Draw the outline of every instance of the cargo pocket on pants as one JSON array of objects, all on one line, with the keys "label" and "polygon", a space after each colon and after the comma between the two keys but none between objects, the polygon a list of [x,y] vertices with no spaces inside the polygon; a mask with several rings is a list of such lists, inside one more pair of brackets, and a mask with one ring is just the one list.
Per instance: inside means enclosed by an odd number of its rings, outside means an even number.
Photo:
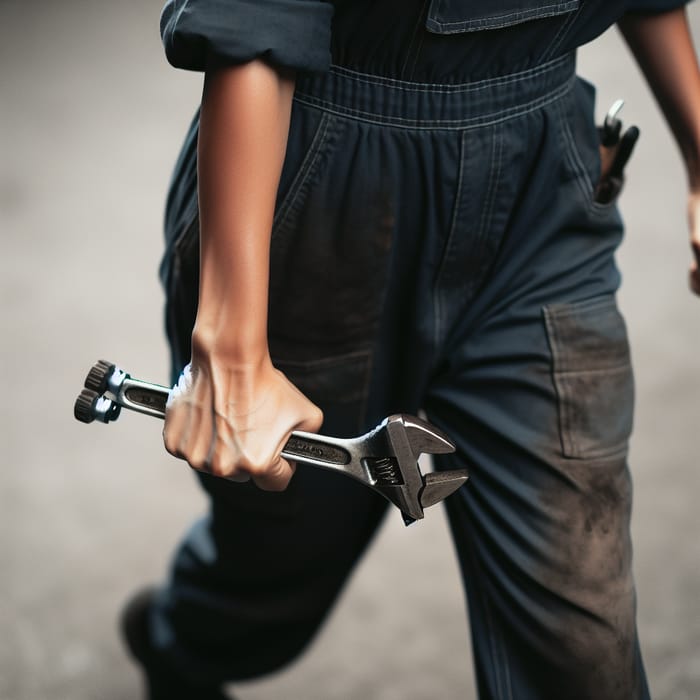
[{"label": "cargo pocket on pants", "polygon": [[548,305],[542,308],[552,357],[553,380],[558,400],[559,424],[562,449],[564,457],[582,459],[599,459],[625,456],[633,420],[634,385],[629,346],[624,319],[618,310],[613,296],[606,296],[575,303]]}]

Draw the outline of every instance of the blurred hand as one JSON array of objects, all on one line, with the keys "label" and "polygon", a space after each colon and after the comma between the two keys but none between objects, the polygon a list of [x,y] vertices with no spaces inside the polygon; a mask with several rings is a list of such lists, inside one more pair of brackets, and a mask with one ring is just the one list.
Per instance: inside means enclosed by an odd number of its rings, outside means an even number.
[{"label": "blurred hand", "polygon": [[250,478],[263,490],[284,491],[296,468],[279,455],[293,430],[317,432],[322,422],[322,412],[312,403],[279,371],[274,368],[268,356],[260,363],[232,366],[206,353],[193,351],[193,360],[185,369],[171,392],[166,409],[164,440],[168,452],[187,461],[194,469],[236,481],[244,481]]},{"label": "blurred hand", "polygon": [[688,200],[688,214],[690,238],[691,247],[693,252],[694,258],[691,264],[689,274],[689,282],[691,289],[696,295],[700,295],[700,191],[691,191]]}]

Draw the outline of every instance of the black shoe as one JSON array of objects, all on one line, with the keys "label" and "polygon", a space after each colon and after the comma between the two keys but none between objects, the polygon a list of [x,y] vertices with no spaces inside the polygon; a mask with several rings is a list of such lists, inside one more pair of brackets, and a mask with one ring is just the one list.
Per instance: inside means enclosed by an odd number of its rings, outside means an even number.
[{"label": "black shoe", "polygon": [[232,700],[217,686],[205,686],[195,685],[165,666],[156,654],[151,644],[148,619],[152,603],[156,592],[156,588],[146,588],[136,593],[127,603],[122,612],[120,620],[120,629],[126,645],[134,659],[141,665],[146,680],[146,700]]}]

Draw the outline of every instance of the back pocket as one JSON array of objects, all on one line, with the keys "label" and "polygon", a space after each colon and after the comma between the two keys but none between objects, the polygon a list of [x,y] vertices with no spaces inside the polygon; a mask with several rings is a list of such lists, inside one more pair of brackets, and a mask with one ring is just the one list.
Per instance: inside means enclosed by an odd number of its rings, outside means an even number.
[{"label": "back pocket", "polygon": [[634,385],[625,323],[612,296],[607,296],[570,304],[554,304],[544,307],[543,312],[553,360],[553,378],[558,400],[560,435],[564,457],[583,459],[598,459],[624,456],[632,429]]},{"label": "back pocket", "polygon": [[578,9],[581,0],[431,0],[425,27],[431,32],[441,34],[461,33],[504,28],[532,20],[548,18],[573,12]]}]

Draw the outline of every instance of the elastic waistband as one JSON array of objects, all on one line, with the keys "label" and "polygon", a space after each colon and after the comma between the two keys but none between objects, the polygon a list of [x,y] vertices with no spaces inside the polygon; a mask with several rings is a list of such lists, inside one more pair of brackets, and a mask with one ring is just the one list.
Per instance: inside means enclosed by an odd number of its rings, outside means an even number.
[{"label": "elastic waistband", "polygon": [[407,82],[353,71],[343,67],[334,66],[326,73],[299,75],[294,100],[333,113],[363,121],[414,129],[462,129],[496,123],[538,109],[566,94],[572,87],[575,75],[575,51],[530,69],[495,78],[460,84],[438,84]]}]

